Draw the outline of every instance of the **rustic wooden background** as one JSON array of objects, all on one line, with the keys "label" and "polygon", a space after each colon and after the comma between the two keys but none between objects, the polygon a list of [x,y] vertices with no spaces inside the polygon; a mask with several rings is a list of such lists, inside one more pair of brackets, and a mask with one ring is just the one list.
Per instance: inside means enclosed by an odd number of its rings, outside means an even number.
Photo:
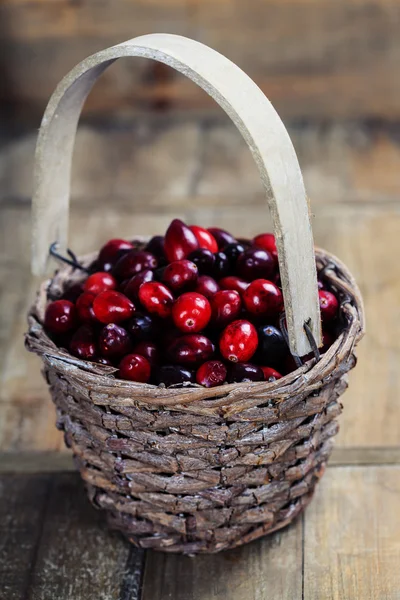
[{"label": "rustic wooden background", "polygon": [[[397,73],[400,56],[400,0],[119,0],[99,2],[92,0],[3,0],[0,6],[0,97],[2,121],[0,129],[0,528],[0,599],[71,599],[216,600],[313,599],[400,599],[400,190],[400,80]],[[359,348],[359,364],[351,376],[335,452],[312,505],[294,527],[241,549],[215,557],[183,558],[136,552],[104,528],[100,515],[89,507],[54,422],[55,414],[40,374],[40,361],[23,349],[26,313],[38,284],[29,274],[30,205],[32,161],[38,124],[51,91],[66,71],[87,54],[134,35],[160,30],[192,36],[224,52],[256,79],[284,118],[296,148],[312,204],[315,242],[344,259],[357,278],[366,303],[367,335]],[[77,253],[93,250],[109,237],[162,232],[174,216],[205,225],[219,225],[246,236],[270,228],[270,219],[255,165],[243,141],[220,110],[195,86],[167,69],[139,59],[118,63],[108,71],[89,98],[76,145],[72,193],[71,246]]]}]

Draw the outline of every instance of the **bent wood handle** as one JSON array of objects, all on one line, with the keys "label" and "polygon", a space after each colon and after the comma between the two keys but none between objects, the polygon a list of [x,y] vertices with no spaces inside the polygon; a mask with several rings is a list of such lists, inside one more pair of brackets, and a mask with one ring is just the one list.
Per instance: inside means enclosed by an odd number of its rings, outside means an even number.
[{"label": "bent wood handle", "polygon": [[269,101],[255,83],[240,69],[223,55],[200,43],[180,36],[168,34],[152,34],[135,38],[99,52],[82,61],[62,80],[49,101],[41,124],[36,150],[34,176],[32,259],[33,274],[44,274],[47,269],[50,243],[57,241],[64,248],[67,242],[69,207],[71,162],[77,125],[83,103],[98,77],[118,58],[136,56],[150,58],[166,64],[190,78],[214,98],[231,118],[248,144],[260,171],[272,215],[278,251],[281,277],[291,352],[300,356],[307,354],[311,349],[304,331],[304,323],[308,322],[318,346],[321,341],[321,328],[313,240],[306,195],[301,172],[291,140],[280,118]]}]

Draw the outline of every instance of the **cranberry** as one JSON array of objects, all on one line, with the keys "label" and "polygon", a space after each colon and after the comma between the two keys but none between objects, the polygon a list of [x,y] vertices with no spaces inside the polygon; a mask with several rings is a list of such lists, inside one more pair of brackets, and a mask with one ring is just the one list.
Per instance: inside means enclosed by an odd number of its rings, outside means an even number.
[{"label": "cranberry", "polygon": [[245,246],[239,243],[231,243],[226,246],[223,251],[226,255],[227,256],[230,263],[231,267],[235,267],[238,258],[245,250]]},{"label": "cranberry", "polygon": [[111,360],[108,359],[103,357],[98,357],[95,359],[97,363],[109,366],[112,366],[112,364]]},{"label": "cranberry", "polygon": [[198,269],[196,264],[184,258],[183,260],[175,261],[166,266],[163,272],[162,280],[171,290],[175,291],[180,290],[193,284],[197,281],[198,275]]},{"label": "cranberry", "polygon": [[213,273],[215,262],[216,261],[215,256],[210,250],[200,248],[190,253],[188,257],[190,261],[191,261],[197,266],[199,274],[202,275],[206,274],[207,275]]},{"label": "cranberry", "polygon": [[114,323],[110,323],[101,330],[99,337],[99,349],[101,354],[105,357],[120,357],[131,351],[131,341],[128,332],[123,328]]},{"label": "cranberry", "polygon": [[329,291],[319,290],[319,301],[321,313],[321,317],[324,322],[329,322],[336,318],[338,311],[339,307],[339,303],[335,295]]},{"label": "cranberry", "polygon": [[205,275],[203,275],[198,278],[196,286],[193,290],[201,294],[207,298],[211,298],[220,288],[216,281],[212,277]]},{"label": "cranberry", "polygon": [[264,374],[262,368],[254,364],[246,363],[240,362],[242,363],[235,363],[230,365],[228,372],[228,383],[235,383],[257,381],[264,381]]},{"label": "cranberry", "polygon": [[178,329],[186,333],[193,332],[198,332],[206,327],[211,317],[211,307],[209,302],[205,296],[195,292],[187,292],[178,297],[172,308],[172,317],[175,324]]},{"label": "cranberry", "polygon": [[322,340],[323,338],[323,345],[321,349],[321,353],[323,353],[327,351],[334,342],[336,338],[335,337],[331,332],[327,331],[323,331]]},{"label": "cranberry", "polygon": [[199,247],[210,250],[213,253],[218,251],[218,245],[213,235],[206,229],[195,225],[189,226],[190,230],[194,233],[199,244]]},{"label": "cranberry", "polygon": [[79,319],[83,322],[89,322],[95,320],[95,315],[93,309],[93,302],[97,294],[90,292],[85,292],[76,300],[76,309]]},{"label": "cranberry", "polygon": [[230,264],[227,256],[224,251],[220,251],[214,254],[215,262],[213,268],[213,273],[214,277],[218,280],[225,277],[229,274],[230,268]]},{"label": "cranberry", "polygon": [[196,373],[196,381],[198,384],[208,388],[218,386],[222,384],[226,381],[227,373],[227,369],[225,365],[220,361],[207,361],[200,366]]},{"label": "cranberry", "polygon": [[252,281],[259,278],[270,278],[274,273],[274,268],[275,266],[273,257],[268,251],[257,248],[248,248],[238,257],[237,264],[237,272],[240,277],[242,277],[248,281]]},{"label": "cranberry", "polygon": [[74,304],[67,300],[56,300],[48,305],[45,314],[44,323],[45,329],[52,333],[59,334],[66,333],[75,327],[77,319],[76,310]]},{"label": "cranberry", "polygon": [[121,239],[111,239],[102,247],[99,253],[98,260],[99,264],[106,263],[114,263],[119,257],[121,251],[130,250],[134,248],[134,246],[131,242]]},{"label": "cranberry", "polygon": [[220,339],[220,352],[224,358],[233,362],[246,362],[253,356],[257,348],[258,342],[257,332],[253,324],[245,320],[236,320],[229,324],[222,333]]},{"label": "cranberry", "polygon": [[69,345],[69,349],[71,353],[75,356],[84,360],[92,360],[95,358],[97,351],[94,333],[91,327],[87,325],[82,325],[74,334]]},{"label": "cranberry", "polygon": [[214,353],[215,349],[211,341],[205,336],[198,334],[187,334],[173,340],[167,347],[167,356],[172,362],[184,365],[197,365],[210,359]]},{"label": "cranberry", "polygon": [[148,252],[144,251],[132,250],[120,258],[115,265],[113,269],[113,273],[118,279],[122,280],[130,278],[146,269],[153,269],[157,267],[157,260],[154,255]]},{"label": "cranberry", "polygon": [[151,238],[147,244],[145,250],[160,259],[165,257],[164,250],[164,237],[159,235],[156,235]]},{"label": "cranberry", "polygon": [[318,279],[317,283],[318,285],[318,290],[324,290],[325,288],[324,283],[320,280]]},{"label": "cranberry", "polygon": [[282,333],[275,327],[271,325],[267,325],[259,328],[258,332],[259,340],[259,347],[257,355],[258,362],[275,367],[279,366],[288,353],[288,347]]},{"label": "cranberry", "polygon": [[261,367],[261,368],[264,374],[265,381],[270,382],[272,382],[281,378],[282,378],[282,376],[279,372],[274,369],[270,367],[264,366]]},{"label": "cranberry", "polygon": [[208,228],[208,231],[212,234],[216,241],[220,250],[224,248],[227,245],[232,243],[236,243],[237,241],[231,234],[224,230],[219,228]]},{"label": "cranberry", "polygon": [[110,273],[104,272],[97,272],[90,275],[84,284],[84,290],[87,292],[91,292],[97,295],[103,291],[116,289],[117,285],[117,281],[115,279]]},{"label": "cranberry", "polygon": [[164,247],[165,254],[169,262],[180,260],[187,258],[192,251],[199,247],[198,241],[194,233],[179,219],[174,219],[168,228],[165,236]]},{"label": "cranberry", "polygon": [[164,365],[155,370],[155,383],[158,385],[163,384],[167,387],[174,385],[181,385],[187,383],[194,382],[194,377],[191,371],[183,368],[178,365]]},{"label": "cranberry", "polygon": [[78,283],[73,285],[63,292],[62,299],[67,300],[73,303],[76,303],[77,299],[79,298],[83,291],[82,283]]},{"label": "cranberry", "polygon": [[278,260],[278,256],[275,237],[272,233],[265,233],[256,236],[253,240],[253,245],[257,247],[268,251],[272,255],[277,265]]},{"label": "cranberry", "polygon": [[139,354],[127,354],[121,361],[119,365],[119,376],[123,379],[142,383],[146,383],[150,380],[151,368],[149,361]]},{"label": "cranberry", "polygon": [[127,329],[135,341],[146,341],[154,338],[156,334],[156,328],[154,320],[152,316],[141,313],[136,313],[130,320],[127,325]]},{"label": "cranberry", "polygon": [[235,276],[228,276],[220,279],[219,284],[222,289],[234,290],[241,294],[246,290],[249,285],[249,283],[243,279]]},{"label": "cranberry", "polygon": [[128,319],[132,316],[135,310],[134,304],[122,293],[112,290],[107,290],[97,295],[93,302],[93,312],[98,320],[103,323],[118,323]]},{"label": "cranberry", "polygon": [[229,323],[237,318],[240,313],[242,304],[240,296],[238,292],[233,290],[220,290],[210,300],[212,312],[212,320],[214,324],[221,327],[225,327]]},{"label": "cranberry", "polygon": [[151,269],[146,269],[121,284],[121,291],[131,300],[135,302],[139,299],[139,289],[143,283],[153,281],[154,277],[154,273]]},{"label": "cranberry", "polygon": [[174,298],[170,290],[163,284],[159,282],[154,281],[152,282],[147,282],[142,285],[139,290],[139,299],[142,305],[146,308],[149,313],[155,314],[162,318],[168,317],[171,313],[172,306],[174,301]]},{"label": "cranberry", "polygon": [[260,316],[274,316],[280,313],[283,308],[283,298],[281,290],[272,282],[264,279],[255,279],[248,287],[243,294],[243,299],[246,309],[251,313]]},{"label": "cranberry", "polygon": [[156,365],[159,361],[159,351],[157,347],[153,342],[147,341],[142,341],[135,345],[132,351],[133,353],[138,354],[146,358],[149,362],[151,366]]}]

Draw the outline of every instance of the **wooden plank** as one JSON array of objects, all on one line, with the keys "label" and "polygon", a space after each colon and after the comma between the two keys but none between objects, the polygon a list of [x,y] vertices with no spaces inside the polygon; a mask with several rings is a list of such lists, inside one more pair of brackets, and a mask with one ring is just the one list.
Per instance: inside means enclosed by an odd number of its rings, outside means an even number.
[{"label": "wooden plank", "polygon": [[285,598],[300,600],[302,583],[302,523],[300,518],[292,527],[237,549],[214,555],[199,555],[194,558],[158,553],[149,553],[147,557],[143,586],[142,600],[164,600],[169,597],[178,600],[202,600],[213,598],[220,600],[257,600]]},{"label": "wooden plank", "polygon": [[19,477],[1,475],[0,480],[0,572],[1,590],[0,595],[3,600],[18,600],[25,598],[30,584],[32,570],[35,562],[35,557],[41,534],[50,481],[49,476],[43,475]]},{"label": "wooden plank", "polygon": [[316,496],[306,513],[304,559],[304,598],[308,600],[327,598],[334,600],[354,599],[373,600],[380,598],[399,599],[400,581],[399,562],[400,516],[399,508],[400,496],[400,466],[387,467],[347,468],[332,469],[317,488]]}]

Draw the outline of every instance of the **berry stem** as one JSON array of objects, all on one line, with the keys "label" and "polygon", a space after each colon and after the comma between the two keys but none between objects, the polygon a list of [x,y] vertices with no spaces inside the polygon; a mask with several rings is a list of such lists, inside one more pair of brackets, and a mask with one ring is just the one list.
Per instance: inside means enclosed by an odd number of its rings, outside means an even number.
[{"label": "berry stem", "polygon": [[82,265],[78,260],[75,254],[69,249],[67,249],[67,253],[70,258],[67,258],[63,256],[56,251],[58,244],[57,242],[53,242],[49,249],[49,254],[55,258],[73,267],[74,268],[79,269],[89,274],[90,270]]}]

